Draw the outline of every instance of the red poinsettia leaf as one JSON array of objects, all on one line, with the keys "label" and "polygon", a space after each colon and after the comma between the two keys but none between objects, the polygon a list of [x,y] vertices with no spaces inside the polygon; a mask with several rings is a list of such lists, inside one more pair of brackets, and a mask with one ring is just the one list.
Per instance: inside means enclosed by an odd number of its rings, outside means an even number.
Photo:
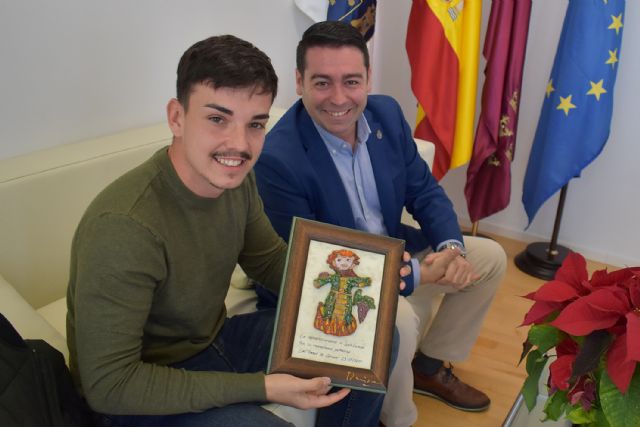
[{"label": "red poinsettia leaf", "polygon": [[583,396],[581,400],[582,405],[585,411],[589,411],[592,407],[596,399],[596,385],[593,379],[589,377],[584,377],[583,388],[584,392]]},{"label": "red poinsettia leaf", "polygon": [[534,297],[536,293],[535,291],[533,292],[531,292],[521,297],[523,298],[531,300],[534,300]]},{"label": "red poinsettia leaf", "polygon": [[607,372],[612,381],[620,391],[623,395],[628,389],[636,366],[636,362],[626,360],[627,349],[626,346],[627,339],[626,334],[617,337],[611,346],[607,354]]},{"label": "red poinsettia leaf", "polygon": [[570,389],[567,394],[572,405],[580,403],[585,411],[589,411],[593,405],[596,395],[596,388],[594,380],[588,376],[582,376]]},{"label": "red poinsettia leaf", "polygon": [[610,288],[599,289],[581,299],[592,307],[602,311],[619,313],[619,315],[623,315],[629,311],[631,307],[627,295],[627,291],[621,288],[614,287]]},{"label": "red poinsettia leaf", "polygon": [[579,295],[575,287],[567,283],[558,280],[554,280],[546,283],[539,288],[533,299],[537,301],[546,301],[563,302],[577,298]]},{"label": "red poinsettia leaf", "polygon": [[575,388],[573,391],[568,394],[570,401],[571,405],[575,405],[580,402],[584,394],[583,390],[578,391],[577,392]]},{"label": "red poinsettia leaf", "polygon": [[580,291],[583,295],[586,294],[588,294],[592,292],[594,288],[589,280],[583,280],[581,283],[582,288]]},{"label": "red poinsettia leaf", "polygon": [[607,286],[611,285],[610,275],[606,269],[601,269],[603,270],[598,270],[593,273],[590,281],[591,285],[595,288],[596,287]]},{"label": "red poinsettia leaf", "polygon": [[613,286],[622,282],[626,280],[634,274],[632,268],[626,268],[607,273],[607,269],[594,272],[591,279],[591,283],[594,288]]},{"label": "red poinsettia leaf", "polygon": [[[619,322],[615,325],[609,328],[608,329],[608,330],[611,334],[615,336],[619,336],[625,333],[626,333],[627,328],[626,327],[626,321],[622,322]],[[623,319],[625,318],[620,318]]]},{"label": "red poinsettia leaf", "polygon": [[586,266],[586,262],[583,256],[574,252],[569,252],[569,253],[556,273],[555,280],[567,283],[577,289],[582,289],[582,281],[588,279],[588,274]]},{"label": "red poinsettia leaf", "polygon": [[626,314],[627,324],[627,329],[626,352],[627,350],[626,360],[638,362],[640,361],[640,312],[633,311]]},{"label": "red poinsettia leaf", "polygon": [[556,353],[558,356],[562,356],[570,354],[575,356],[578,352],[579,348],[577,343],[573,339],[569,338],[566,338],[556,346]]},{"label": "red poinsettia leaf", "polygon": [[640,309],[640,277],[635,276],[630,282],[628,286],[629,295],[632,306],[636,309]]},{"label": "red poinsettia leaf", "polygon": [[587,302],[585,296],[571,303],[563,309],[559,315],[551,324],[561,330],[571,335],[578,336],[586,335],[598,329],[605,329],[616,324],[621,315],[616,312],[598,310]]},{"label": "red poinsettia leaf", "polygon": [[562,303],[539,301],[532,306],[525,316],[523,323],[519,326],[524,326],[535,323],[540,323],[552,313],[562,307]]},{"label": "red poinsettia leaf", "polygon": [[549,366],[550,374],[550,384],[560,390],[567,390],[569,387],[569,380],[572,370],[572,366],[576,356],[574,355],[563,355],[565,356],[560,356]]}]

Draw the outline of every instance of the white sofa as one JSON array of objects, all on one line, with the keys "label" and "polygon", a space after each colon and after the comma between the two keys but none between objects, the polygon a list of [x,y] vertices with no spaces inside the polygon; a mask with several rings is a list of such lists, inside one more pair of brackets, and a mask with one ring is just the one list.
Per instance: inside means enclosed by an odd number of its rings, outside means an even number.
[{"label": "white sofa", "polygon": [[[65,335],[66,304],[65,300],[68,276],[71,237],[85,209],[98,192],[114,179],[145,160],[154,152],[171,141],[171,134],[165,123],[132,130],[96,139],[63,145],[0,161],[0,310],[24,338],[42,338],[62,352],[68,361],[68,354]],[[246,284],[246,276],[237,268],[226,302],[229,315],[255,310],[255,292],[243,288]],[[302,411],[278,405],[267,405],[275,412],[299,426],[314,424],[315,411]],[[433,144],[420,142],[421,155],[430,161],[433,157]],[[270,126],[283,114],[283,110],[274,107],[271,112]]]}]

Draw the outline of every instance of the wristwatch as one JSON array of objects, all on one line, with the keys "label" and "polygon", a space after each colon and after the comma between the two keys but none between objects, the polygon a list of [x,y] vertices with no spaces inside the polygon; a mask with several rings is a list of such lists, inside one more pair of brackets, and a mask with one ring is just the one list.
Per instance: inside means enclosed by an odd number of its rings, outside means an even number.
[{"label": "wristwatch", "polygon": [[449,241],[442,246],[439,251],[442,251],[448,249],[457,249],[460,251],[460,255],[464,258],[466,258],[467,254],[466,250],[464,246],[458,242],[454,241]]}]

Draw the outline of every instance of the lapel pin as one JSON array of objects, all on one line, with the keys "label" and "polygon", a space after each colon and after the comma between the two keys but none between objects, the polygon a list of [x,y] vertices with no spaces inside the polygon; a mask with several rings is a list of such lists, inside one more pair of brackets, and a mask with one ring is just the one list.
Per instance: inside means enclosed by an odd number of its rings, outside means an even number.
[{"label": "lapel pin", "polygon": [[376,135],[377,139],[381,140],[383,137],[382,131],[379,129],[378,128]]}]

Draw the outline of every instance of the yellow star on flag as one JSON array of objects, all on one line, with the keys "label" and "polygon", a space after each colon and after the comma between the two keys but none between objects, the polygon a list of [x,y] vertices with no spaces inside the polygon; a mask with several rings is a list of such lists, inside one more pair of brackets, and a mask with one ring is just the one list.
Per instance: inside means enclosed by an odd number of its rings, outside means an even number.
[{"label": "yellow star on flag", "polygon": [[619,29],[623,27],[622,18],[622,14],[621,14],[616,17],[616,16],[611,15],[612,21],[612,22],[608,28],[609,29],[615,29],[617,35],[619,35]]},{"label": "yellow star on flag", "polygon": [[595,82],[590,81],[591,88],[587,93],[587,95],[594,95],[599,102],[600,98],[600,94],[607,93],[606,89],[603,88],[603,79],[602,79],[597,83],[593,83]]},{"label": "yellow star on flag", "polygon": [[546,97],[549,98],[551,93],[556,90],[555,89],[553,86],[553,79],[550,79],[546,87]]},{"label": "yellow star on flag", "polygon": [[612,51],[609,51],[609,59],[604,63],[607,64],[611,64],[613,68],[618,61],[617,55],[617,51],[618,49],[617,48]]},{"label": "yellow star on flag", "polygon": [[570,110],[576,108],[576,106],[575,105],[571,103],[572,99],[572,95],[570,95],[566,97],[560,97],[560,103],[556,108],[556,109],[561,110],[563,110],[566,116],[568,116]]}]

